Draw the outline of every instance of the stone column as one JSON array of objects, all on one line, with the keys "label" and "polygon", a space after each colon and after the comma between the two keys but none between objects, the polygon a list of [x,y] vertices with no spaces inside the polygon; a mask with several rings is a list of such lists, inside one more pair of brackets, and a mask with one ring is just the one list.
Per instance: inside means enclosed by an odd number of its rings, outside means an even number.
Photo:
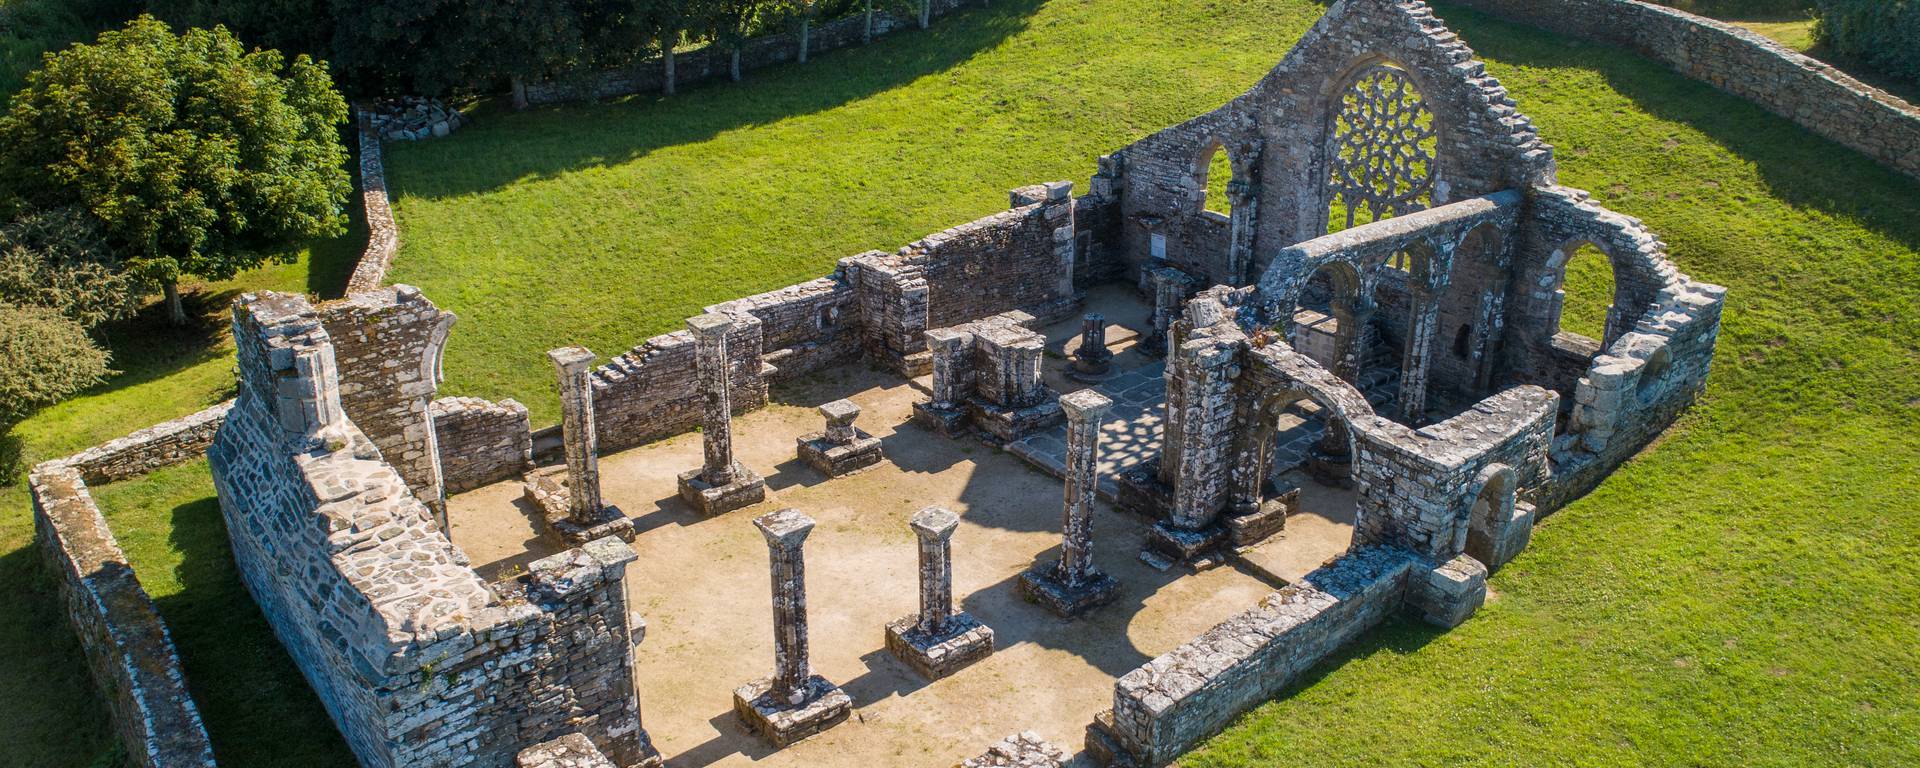
[{"label": "stone column", "polygon": [[[1257,220],[1257,206],[1256,187],[1244,179],[1236,177],[1228,182],[1226,191],[1230,203],[1229,274],[1238,284],[1252,281],[1254,276],[1248,274],[1253,260],[1255,224]],[[1254,167],[1257,163],[1248,163],[1248,168]]]},{"label": "stone column", "polygon": [[1097,496],[1098,470],[1097,443],[1102,420],[1112,403],[1107,397],[1089,388],[1060,397],[1060,404],[1067,418],[1067,443],[1062,520],[1062,553],[1056,564],[1037,566],[1023,574],[1020,585],[1025,595],[1062,615],[1075,615],[1110,600],[1118,587],[1113,579],[1096,568],[1093,562],[1092,513]]},{"label": "stone column", "polygon": [[1412,306],[1409,315],[1409,325],[1397,400],[1400,419],[1405,424],[1418,426],[1424,419],[1429,369],[1440,304],[1429,292],[1417,288],[1411,292]]},{"label": "stone column", "polygon": [[1072,364],[1066,373],[1069,377],[1083,381],[1096,381],[1104,378],[1110,372],[1112,354],[1106,347],[1106,327],[1104,316],[1099,313],[1087,313],[1083,317],[1079,346],[1075,353]]},{"label": "stone column", "polygon": [[932,370],[932,385],[931,406],[937,409],[953,409],[964,395],[960,390],[959,373],[960,357],[964,354],[970,338],[968,334],[948,329],[936,329],[925,333],[931,354]]},{"label": "stone column", "polygon": [[804,542],[815,524],[814,520],[795,509],[784,509],[755,518],[754,524],[762,533],[769,545],[776,666],[772,682],[772,691],[775,697],[793,703],[803,693],[810,673],[803,551]]},{"label": "stone column", "polygon": [[597,463],[597,437],[595,430],[591,374],[595,355],[584,346],[572,346],[549,351],[549,357],[556,366],[563,414],[563,438],[566,463],[569,506],[569,517],[576,523],[589,526],[599,521],[603,505]]},{"label": "stone column", "polygon": [[829,477],[841,476],[879,463],[882,458],[880,440],[856,428],[854,422],[861,412],[861,408],[850,400],[842,399],[821,405],[818,410],[826,419],[825,431],[805,434],[797,440],[797,455],[804,461]]},{"label": "stone column", "polygon": [[890,622],[885,630],[888,650],[929,679],[939,679],[991,654],[994,642],[994,632],[963,611],[956,611],[953,605],[950,539],[959,522],[958,516],[950,510],[938,506],[923,508],[912,517],[910,524],[918,539],[920,606],[918,614]]},{"label": "stone column", "polygon": [[917,625],[921,632],[938,635],[943,631],[952,613],[952,576],[950,539],[958,523],[958,516],[951,511],[940,507],[928,507],[915,514],[909,523],[918,539],[920,594],[920,611]]},{"label": "stone column", "polygon": [[726,337],[734,325],[731,319],[721,314],[708,314],[689,319],[687,323],[695,339],[697,385],[703,397],[703,444],[704,460],[702,468],[682,473],[679,477],[679,495],[703,514],[713,515],[752,505],[765,499],[765,482],[759,475],[739,465],[733,458],[731,435],[730,363]]},{"label": "stone column", "polygon": [[812,672],[809,661],[807,616],[802,547],[815,522],[808,516],[790,507],[763,515],[753,521],[769,545],[776,669],[774,674],[734,690],[735,713],[749,726],[783,747],[845,720],[851,709],[851,700],[840,688]]},{"label": "stone column", "polygon": [[725,485],[733,482],[734,466],[731,442],[730,370],[726,335],[732,328],[732,321],[723,315],[709,314],[689,319],[686,323],[696,339],[696,368],[697,384],[703,397],[703,439],[704,465],[701,478],[711,485]]}]

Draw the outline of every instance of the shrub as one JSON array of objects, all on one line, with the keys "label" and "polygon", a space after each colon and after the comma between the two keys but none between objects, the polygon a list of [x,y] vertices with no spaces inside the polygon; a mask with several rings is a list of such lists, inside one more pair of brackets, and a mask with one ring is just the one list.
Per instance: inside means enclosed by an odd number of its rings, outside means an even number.
[{"label": "shrub", "polygon": [[0,368],[0,432],[35,409],[67,397],[102,381],[109,373],[107,352],[96,346],[80,326],[51,309],[0,304],[0,360],[6,361]]},{"label": "shrub", "polygon": [[154,285],[143,271],[119,263],[106,246],[100,227],[90,216],[71,208],[28,213],[0,227],[0,303],[50,308],[89,330],[103,323],[132,317]]},{"label": "shrub", "polygon": [[1818,17],[1814,32],[1818,41],[1845,56],[1858,59],[1888,74],[1920,82],[1920,0],[1818,0]]}]

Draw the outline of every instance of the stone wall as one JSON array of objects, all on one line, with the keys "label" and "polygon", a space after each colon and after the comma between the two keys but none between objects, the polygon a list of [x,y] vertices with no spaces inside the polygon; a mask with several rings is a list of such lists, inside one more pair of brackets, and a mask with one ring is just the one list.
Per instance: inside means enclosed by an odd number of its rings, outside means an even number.
[{"label": "stone wall", "polygon": [[436,307],[416,287],[401,285],[371,289],[318,306],[320,319],[330,339],[338,370],[339,396],[346,415],[379,448],[385,461],[394,468],[419,498],[437,511],[443,508],[444,498],[435,432],[428,411],[441,377],[442,353],[455,316]]},{"label": "stone wall", "polygon": [[771,368],[766,374],[775,381],[790,380],[856,356],[860,350],[858,329],[859,315],[853,282],[843,271],[837,270],[829,276],[762,294],[706,307],[706,312],[733,315],[748,315],[760,321],[763,348],[762,362]]},{"label": "stone wall", "polygon": [[1920,108],[1860,81],[1821,61],[1790,50],[1756,32],[1675,9],[1636,0],[1454,0],[1460,5],[1565,34],[1625,47],[1663,63],[1682,74],[1741,97],[1907,175],[1920,179]]},{"label": "stone wall", "polygon": [[203,455],[226,416],[233,402],[226,401],[195,413],[128,434],[60,460],[64,464],[79,472],[86,483],[113,482],[143,475],[160,468],[196,459]]},{"label": "stone wall", "polygon": [[[702,400],[695,371],[695,341],[690,331],[682,330],[654,337],[593,371],[595,425],[600,452],[612,453],[690,430],[702,422]],[[727,338],[732,408],[737,413],[757,409],[766,403],[769,368],[763,361],[763,323],[749,313],[733,313],[734,325]]]},{"label": "stone wall", "polygon": [[211,767],[215,764],[210,742],[188,691],[175,647],[155,607],[138,580],[87,489],[80,470],[54,461],[38,466],[29,474],[36,544],[56,582],[64,612],[77,637],[93,677],[108,706],[112,726],[133,764],[145,768]]},{"label": "stone wall", "polygon": [[1258,606],[1235,616],[1121,677],[1115,686],[1113,710],[1100,721],[1120,747],[1143,766],[1164,765],[1224,728],[1236,716],[1278,695],[1314,665],[1400,608],[1407,596],[1410,577],[1427,567],[1408,553],[1390,548],[1356,549],[1265,598]]},{"label": "stone wall", "polygon": [[345,288],[348,294],[374,290],[382,285],[398,248],[397,229],[386,187],[380,135],[374,126],[371,108],[365,105],[355,105],[359,159],[359,183],[363,213],[369,232],[368,242],[357,262]]},{"label": "stone wall", "polygon": [[[1111,159],[1122,202],[1119,249],[1131,270],[1165,263],[1202,278],[1204,284],[1244,285],[1256,275],[1254,257],[1327,233],[1329,201],[1329,129],[1340,91],[1361,68],[1383,61],[1405,69],[1431,115],[1436,136],[1432,206],[1552,181],[1555,172],[1551,152],[1494,77],[1424,3],[1389,0],[1344,0],[1334,3],[1285,58],[1246,93],[1211,112],[1156,133],[1115,153]],[[1227,152],[1237,186],[1231,218],[1204,210],[1207,164],[1215,151]]]},{"label": "stone wall", "polygon": [[533,447],[528,410],[513,398],[495,402],[473,397],[445,397],[432,401],[429,411],[436,437],[444,486],[447,494],[456,494],[519,476],[533,465]]},{"label": "stone wall", "polygon": [[[526,93],[528,104],[536,106],[659,92],[664,81],[664,63],[659,56],[651,56],[617,69],[572,74],[544,82],[527,84]],[[742,73],[798,59],[799,35],[796,29],[787,32],[751,37],[740,48],[740,67]],[[676,83],[682,86],[729,77],[731,51],[721,45],[711,45],[695,50],[676,54],[675,60]],[[866,21],[858,15],[812,25],[808,35],[809,57],[828,51],[861,44]],[[878,9],[873,14],[873,36],[877,37],[917,26],[917,20]],[[932,0],[931,16],[943,16],[961,7],[962,0]]]},{"label": "stone wall", "polygon": [[331,339],[318,312],[301,297],[267,293],[241,297],[233,313],[241,391],[209,454],[237,570],[268,621],[364,766],[506,766],[523,749],[578,729],[621,764],[637,763],[647,752],[632,683],[632,647],[622,578],[633,551],[617,539],[603,539],[532,564],[526,577],[510,588],[485,583],[343,408]]}]

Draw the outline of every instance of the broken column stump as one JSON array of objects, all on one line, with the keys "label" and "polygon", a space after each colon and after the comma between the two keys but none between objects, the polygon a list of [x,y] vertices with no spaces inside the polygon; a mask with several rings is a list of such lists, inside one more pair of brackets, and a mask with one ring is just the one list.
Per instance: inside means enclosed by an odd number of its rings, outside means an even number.
[{"label": "broken column stump", "polygon": [[952,591],[951,537],[960,520],[953,511],[937,506],[924,508],[913,516],[910,526],[917,536],[919,544],[920,610],[917,615],[900,618],[886,627],[886,646],[892,653],[928,679],[942,678],[990,655],[994,649],[994,631],[965,612],[953,610]]},{"label": "broken column stump", "polygon": [[597,437],[594,424],[592,377],[594,354],[585,347],[573,346],[550,351],[549,356],[556,366],[563,413],[563,440],[566,463],[561,467],[545,468],[528,473],[523,485],[525,499],[541,512],[549,528],[568,544],[576,545],[610,535],[632,540],[633,522],[616,507],[603,503],[597,465]]},{"label": "broken column stump", "polygon": [[1256,545],[1284,529],[1287,517],[1297,511],[1301,489],[1289,483],[1286,488],[1261,500],[1257,505],[1249,504],[1246,509],[1235,508],[1221,519],[1227,531],[1228,542],[1235,548],[1244,548]]},{"label": "broken column stump", "polygon": [[878,464],[882,459],[881,440],[859,429],[853,423],[861,412],[861,407],[849,400],[841,399],[820,406],[819,411],[827,420],[825,431],[807,434],[797,439],[797,454],[803,461],[829,477],[843,476]]},{"label": "broken column stump", "polygon": [[679,496],[703,515],[711,516],[753,505],[766,499],[765,479],[733,460],[731,435],[730,375],[726,336],[733,326],[732,320],[720,314],[708,314],[689,319],[687,323],[695,338],[697,384],[703,396],[703,468],[682,473],[678,478]]},{"label": "broken column stump", "polygon": [[739,687],[734,692],[734,712],[746,726],[779,747],[784,747],[846,720],[851,710],[851,698],[836,685],[812,672],[809,659],[807,615],[805,597],[803,545],[815,522],[796,509],[783,509],[755,518],[754,523],[766,539],[770,550],[776,673]]},{"label": "broken column stump", "polygon": [[1080,382],[1093,383],[1105,380],[1111,374],[1113,353],[1106,346],[1106,323],[1101,313],[1088,313],[1083,316],[1083,323],[1079,344],[1066,371],[1068,377]]},{"label": "broken column stump", "polygon": [[1068,422],[1061,556],[1056,563],[1038,565],[1022,574],[1017,584],[1023,595],[1062,616],[1075,616],[1112,600],[1117,592],[1117,582],[1093,565],[1092,515],[1097,489],[1097,444],[1102,420],[1112,401],[1090,388],[1063,396],[1059,400]]}]

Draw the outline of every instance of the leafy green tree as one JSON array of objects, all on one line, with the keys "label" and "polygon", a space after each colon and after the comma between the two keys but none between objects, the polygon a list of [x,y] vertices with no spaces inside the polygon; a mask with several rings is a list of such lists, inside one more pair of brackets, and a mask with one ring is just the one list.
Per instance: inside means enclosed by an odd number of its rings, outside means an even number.
[{"label": "leafy green tree", "polygon": [[765,6],[762,0],[710,0],[705,7],[706,11],[701,18],[704,24],[706,37],[717,45],[724,46],[730,53],[729,73],[730,79],[736,82],[741,79],[741,49],[748,37],[752,25]]},{"label": "leafy green tree", "polygon": [[0,432],[4,432],[33,410],[64,398],[100,382],[109,374],[107,353],[93,344],[83,327],[51,309],[0,304],[0,359],[7,362],[0,366]]},{"label": "leafy green tree", "polygon": [[26,214],[0,228],[0,303],[49,308],[89,330],[107,322],[133,317],[154,283],[141,269],[130,269],[116,259],[106,245],[100,226],[87,214],[70,208]]},{"label": "leafy green tree", "polygon": [[146,15],[88,45],[77,45],[48,58],[0,117],[0,197],[12,211],[65,207],[82,209],[101,221],[109,246],[163,281],[173,322],[186,322],[176,285],[182,273],[222,280],[271,259],[290,260],[296,247],[315,236],[338,234],[345,226],[343,206],[351,190],[339,128],[348,116],[345,102],[334,89],[323,65],[302,54],[290,63],[275,50],[246,51],[225,28],[174,33],[165,23]]},{"label": "leafy green tree", "polygon": [[1920,82],[1920,0],[1817,0],[1816,39],[1841,54],[1863,60],[1886,73]]}]

